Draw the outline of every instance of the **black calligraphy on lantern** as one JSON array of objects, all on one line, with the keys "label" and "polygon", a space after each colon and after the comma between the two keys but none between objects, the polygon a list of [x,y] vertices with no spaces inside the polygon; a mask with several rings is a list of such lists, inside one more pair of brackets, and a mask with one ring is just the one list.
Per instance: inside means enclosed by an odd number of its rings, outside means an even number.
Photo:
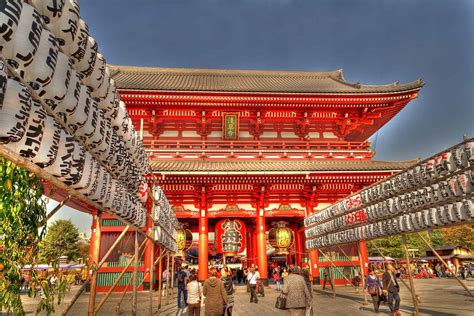
[{"label": "black calligraphy on lantern", "polygon": [[236,221],[226,221],[220,226],[224,231],[221,237],[222,241],[222,251],[225,253],[237,253],[242,246],[242,241],[243,237],[240,231],[242,227],[240,223]]}]

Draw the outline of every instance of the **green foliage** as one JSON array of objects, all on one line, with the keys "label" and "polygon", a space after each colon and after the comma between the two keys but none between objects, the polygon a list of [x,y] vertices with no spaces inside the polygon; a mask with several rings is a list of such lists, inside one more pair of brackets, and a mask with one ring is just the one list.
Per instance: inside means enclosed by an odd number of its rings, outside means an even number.
[{"label": "green foliage", "polygon": [[[54,303],[57,298],[58,305],[72,282],[62,275],[57,268],[46,277],[33,268],[39,263],[39,244],[45,234],[47,213],[45,202],[42,198],[43,188],[40,179],[26,169],[0,157],[0,287],[0,309],[19,315],[25,315],[20,296],[20,290],[22,279],[22,273],[21,268],[27,265],[31,265],[30,278],[30,287],[29,296],[35,296],[39,294],[41,298],[36,312],[45,311],[49,315],[54,314]],[[49,282],[54,277],[56,282]]]},{"label": "green foliage", "polygon": [[[395,258],[404,258],[405,256],[402,246],[402,240],[401,236],[391,236],[384,238],[374,240],[368,243],[369,256],[381,256],[381,255],[377,248],[382,252],[384,256]],[[408,249],[416,249],[415,254],[417,257],[426,255],[425,251],[428,247],[423,241],[417,234],[407,234],[407,241]],[[426,232],[421,233],[426,240],[431,241],[432,246],[439,246],[444,244],[444,239],[442,238],[442,234],[438,229],[430,233]]]},{"label": "green foliage", "polygon": [[15,164],[0,157],[0,273],[0,307],[16,314],[23,314],[23,309],[20,297],[20,288],[22,276],[21,267],[29,264],[33,265],[37,263],[38,243],[44,233],[44,229],[37,229],[46,223],[46,211],[45,204],[42,199],[43,187],[39,179],[27,170]]},{"label": "green foliage", "polygon": [[40,257],[43,261],[53,265],[59,262],[59,258],[66,255],[69,260],[75,260],[78,258],[80,251],[78,242],[79,233],[77,227],[73,224],[71,220],[57,220],[50,226],[44,239],[40,244]]}]

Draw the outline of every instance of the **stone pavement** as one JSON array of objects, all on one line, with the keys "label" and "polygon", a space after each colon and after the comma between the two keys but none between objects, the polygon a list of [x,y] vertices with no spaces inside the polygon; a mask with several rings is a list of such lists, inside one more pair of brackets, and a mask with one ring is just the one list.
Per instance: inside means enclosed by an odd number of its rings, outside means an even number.
[{"label": "stone pavement", "polygon": [[[455,280],[447,279],[431,279],[429,280],[415,280],[415,287],[421,299],[420,311],[422,315],[437,315],[444,316],[459,315],[474,316],[474,298],[469,297],[462,287]],[[364,306],[362,291],[357,292],[350,286],[336,287],[337,298],[333,298],[331,290],[322,291],[320,287],[315,288],[313,301],[314,315],[375,315],[369,298],[369,305]],[[265,290],[265,297],[259,297],[259,304],[249,303],[249,296],[244,286],[238,286],[235,295],[236,302],[233,315],[238,316],[243,315],[268,316],[286,315],[286,312],[273,308],[278,294],[273,285]],[[411,296],[407,289],[402,284],[401,293],[401,311],[403,315],[410,315],[413,310]],[[162,315],[186,315],[186,309],[177,310],[175,294],[173,298],[170,297],[168,306],[165,303],[167,299],[163,298]],[[116,306],[121,295],[117,293],[112,295],[102,309],[98,315],[116,316]],[[69,315],[80,316],[87,315],[88,294],[83,294],[75,304]],[[138,306],[138,315],[148,315],[148,292],[139,293]],[[127,295],[121,306],[120,315],[131,315],[131,295]],[[33,315],[36,301],[25,296],[24,305],[28,314]],[[388,307],[381,304],[380,315],[389,315]],[[465,282],[470,289],[474,292],[474,280]],[[77,288],[76,286],[64,300],[68,302]],[[157,301],[155,298],[154,305],[155,316],[157,314]],[[100,301],[103,294],[99,294],[96,302]],[[61,309],[59,305],[56,309],[58,316]]]}]

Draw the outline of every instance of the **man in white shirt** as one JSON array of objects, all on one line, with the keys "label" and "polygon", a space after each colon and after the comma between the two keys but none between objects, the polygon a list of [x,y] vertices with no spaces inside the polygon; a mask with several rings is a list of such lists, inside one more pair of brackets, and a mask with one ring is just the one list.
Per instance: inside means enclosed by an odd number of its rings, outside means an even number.
[{"label": "man in white shirt", "polygon": [[248,282],[249,284],[251,296],[250,299],[250,303],[254,302],[257,303],[258,303],[257,295],[256,294],[256,289],[257,281],[260,277],[259,273],[254,269],[256,268],[252,267],[247,277]]},{"label": "man in white shirt", "polygon": [[165,296],[167,291],[169,295],[170,290],[169,288],[170,274],[168,270],[166,269],[165,269],[162,274],[162,296]]}]

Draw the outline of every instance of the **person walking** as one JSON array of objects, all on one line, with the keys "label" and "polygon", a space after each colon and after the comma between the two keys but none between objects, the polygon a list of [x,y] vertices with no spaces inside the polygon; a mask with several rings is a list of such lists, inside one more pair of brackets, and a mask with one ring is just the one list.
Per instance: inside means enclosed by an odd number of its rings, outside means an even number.
[{"label": "person walking", "polygon": [[312,305],[312,298],[305,281],[303,276],[299,275],[297,266],[293,265],[290,265],[289,270],[289,275],[285,278],[283,283],[282,292],[286,297],[286,306],[288,315],[293,316],[304,316],[307,308],[309,309]]},{"label": "person walking", "polygon": [[202,288],[201,284],[197,280],[197,275],[192,273],[191,273],[188,284],[186,285],[188,310],[187,315],[190,316],[199,316],[200,314],[202,295]]},{"label": "person walking", "polygon": [[165,294],[167,291],[169,295],[170,281],[170,274],[169,270],[165,269],[162,274],[162,296],[163,296],[167,295]]},{"label": "person walking", "polygon": [[334,292],[334,287],[331,276],[329,267],[327,265],[324,269],[323,289],[324,291],[326,287],[326,283],[329,283],[331,286],[331,288]]},{"label": "person walking", "polygon": [[259,274],[255,269],[254,267],[251,267],[247,277],[247,280],[249,285],[251,297],[250,298],[250,303],[255,302],[253,303],[258,303],[258,300],[256,292],[257,281],[259,278]]},{"label": "person walking", "polygon": [[358,267],[355,267],[354,272],[354,285],[357,287],[359,287],[360,283],[360,273]]},{"label": "person walking", "polygon": [[181,307],[181,293],[183,294],[185,305],[187,305],[187,292],[186,288],[188,280],[186,272],[182,270],[181,266],[177,271],[176,276],[178,291],[177,297],[178,309],[182,308]]},{"label": "person walking", "polygon": [[369,274],[365,278],[365,283],[364,290],[366,290],[371,297],[374,307],[374,311],[379,314],[379,308],[381,301],[382,289],[382,285],[379,279],[376,275],[374,270],[369,270]]},{"label": "person walking", "polygon": [[224,305],[227,305],[229,303],[227,295],[222,281],[217,278],[217,268],[211,268],[209,272],[209,278],[204,282],[203,289],[203,294],[205,297],[205,315],[217,315],[223,315],[224,311]]},{"label": "person walking", "polygon": [[387,302],[391,312],[391,316],[396,316],[401,315],[399,310],[400,306],[399,285],[397,281],[396,276],[394,272],[394,267],[390,264],[386,265],[386,270],[383,275],[383,292],[387,297]]},{"label": "person walking", "polygon": [[230,271],[232,270],[226,271],[226,276],[223,277],[224,288],[225,288],[228,300],[228,303],[225,305],[224,310],[224,315],[226,316],[230,316],[232,315],[232,311],[234,304],[234,296],[235,288],[233,282],[233,278],[232,271]]},{"label": "person walking", "polygon": [[288,276],[288,272],[286,267],[284,268],[283,269],[283,270],[281,274],[281,278],[284,283],[284,279]]},{"label": "person walking", "polygon": [[276,290],[279,291],[281,290],[280,276],[277,269],[275,269],[273,273],[273,279],[276,285]]}]

